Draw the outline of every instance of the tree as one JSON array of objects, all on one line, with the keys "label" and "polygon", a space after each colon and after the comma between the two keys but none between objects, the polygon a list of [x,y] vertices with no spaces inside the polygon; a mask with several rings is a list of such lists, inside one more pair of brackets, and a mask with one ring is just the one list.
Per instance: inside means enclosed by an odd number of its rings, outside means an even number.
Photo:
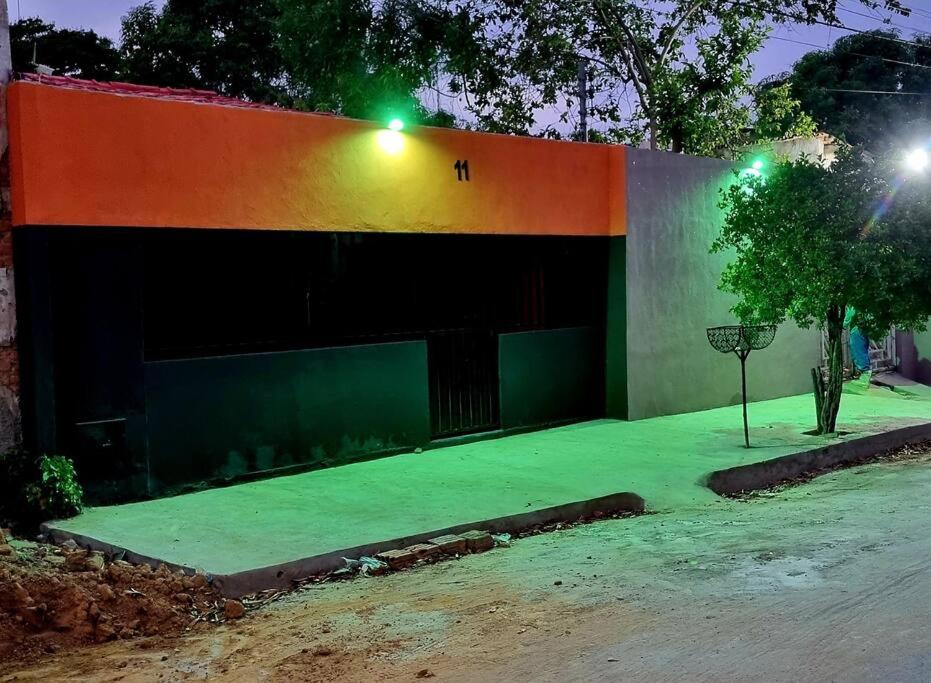
[{"label": "tree", "polygon": [[817,129],[815,121],[803,108],[801,102],[792,97],[789,84],[783,84],[764,88],[758,88],[754,95],[754,106],[756,114],[753,130],[754,142],[764,140],[775,140],[813,135]]},{"label": "tree", "polygon": [[449,126],[453,119],[442,111],[430,116],[421,104],[417,93],[427,85],[434,83],[445,46],[457,44],[456,34],[462,31],[462,20],[469,21],[465,15],[456,16],[441,5],[432,7],[418,0],[386,0],[376,3],[369,0],[276,0],[281,12],[278,45],[288,69],[298,105],[309,109],[331,111],[354,117],[382,119],[395,116]]},{"label": "tree", "polygon": [[210,89],[228,96],[266,103],[289,103],[287,80],[280,52],[276,48],[279,14],[275,0],[203,0],[199,2],[184,0],[169,0],[160,11],[149,1],[133,8],[122,19],[122,77],[133,82],[164,86]]},{"label": "tree", "polygon": [[814,371],[818,433],[834,433],[840,402],[843,377],[842,333],[847,306],[856,309],[854,324],[873,338],[884,338],[890,326],[922,331],[931,312],[931,204],[928,181],[920,177],[904,178],[887,162],[874,161],[860,152],[847,149],[829,169],[805,159],[775,163],[761,175],[746,173],[722,193],[721,208],[726,212],[722,230],[711,251],[733,253],[734,259],[724,270],[720,289],[738,295],[732,312],[746,324],[780,324],[789,318],[804,329],[816,324],[826,332],[828,349],[828,377]]},{"label": "tree", "polygon": [[[562,124],[570,121],[577,99],[577,73],[580,60],[591,69],[592,104],[588,107],[594,123],[610,138],[636,144],[646,136],[652,148],[668,147],[675,151],[706,153],[733,146],[753,118],[745,99],[751,94],[749,57],[760,47],[770,24],[782,22],[836,22],[837,0],[671,0],[661,3],[638,0],[525,0],[459,0],[457,7],[469,13],[479,32],[474,41],[460,43],[467,51],[448,66],[455,92],[461,93],[484,128],[504,132],[527,134],[537,123],[542,112],[556,107]],[[877,2],[865,0],[865,4],[902,10],[897,1]],[[557,134],[552,126],[545,133]]]},{"label": "tree", "polygon": [[[926,130],[931,119],[931,100],[921,96],[841,92],[847,90],[931,93],[931,38],[924,36],[909,37],[909,42],[903,41],[894,31],[876,31],[871,33],[847,36],[836,41],[830,50],[809,52],[798,61],[786,78],[792,93],[817,122],[820,128],[852,144],[882,149],[907,138],[912,130]],[[920,47],[907,43],[918,43]]]},{"label": "tree", "polygon": [[35,70],[34,61],[53,68],[59,74],[87,79],[112,80],[118,71],[119,54],[110,40],[88,30],[59,29],[52,23],[35,17],[22,19],[10,25],[10,38],[13,68],[17,72],[31,72]]}]

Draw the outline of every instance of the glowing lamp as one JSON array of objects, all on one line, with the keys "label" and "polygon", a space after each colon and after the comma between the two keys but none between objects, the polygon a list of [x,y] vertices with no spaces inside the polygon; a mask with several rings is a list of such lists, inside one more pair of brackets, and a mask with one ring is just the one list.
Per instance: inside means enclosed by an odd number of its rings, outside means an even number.
[{"label": "glowing lamp", "polygon": [[759,171],[764,167],[764,163],[761,159],[757,159],[753,161],[751,166],[754,170]]},{"label": "glowing lamp", "polygon": [[906,153],[905,161],[906,165],[910,171],[917,172],[924,172],[928,166],[929,162],[929,156],[927,152],[924,148],[917,148]]},{"label": "glowing lamp", "polygon": [[404,150],[405,142],[405,136],[399,132],[394,130],[382,130],[377,131],[376,138],[378,145],[383,152],[392,156],[396,156]]},{"label": "glowing lamp", "polygon": [[399,118],[392,118],[388,123],[388,129],[392,131],[398,132],[404,129],[404,121]]}]

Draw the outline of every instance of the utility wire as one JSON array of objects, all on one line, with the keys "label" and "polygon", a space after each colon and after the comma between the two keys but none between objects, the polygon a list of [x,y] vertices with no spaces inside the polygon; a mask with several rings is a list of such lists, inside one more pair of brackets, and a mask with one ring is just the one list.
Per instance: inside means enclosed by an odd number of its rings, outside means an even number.
[{"label": "utility wire", "polygon": [[881,95],[891,95],[912,96],[927,97],[931,96],[931,93],[923,92],[893,91],[865,90],[834,88],[830,88],[817,86],[817,89],[833,92],[850,93]]},{"label": "utility wire", "polygon": [[922,17],[931,18],[931,12],[923,9],[911,7],[901,3],[900,4],[903,9]]},{"label": "utility wire", "polygon": [[[846,53],[855,56],[866,58],[877,59],[886,62],[911,67],[927,69],[931,69],[931,65],[903,61],[874,55],[870,55],[853,51],[846,51]],[[833,48],[822,46],[817,44],[779,36],[769,36],[770,39],[778,40],[816,48],[822,51],[829,51]]]},{"label": "utility wire", "polygon": [[847,26],[841,23],[830,22],[814,18],[811,18],[774,9],[770,10],[765,9],[753,3],[742,0],[726,0],[729,4],[758,10],[765,14],[769,14],[789,19],[802,24],[815,24],[844,30],[859,34],[868,34],[887,41],[922,48],[929,47],[916,42],[878,34],[874,31],[868,31]]},{"label": "utility wire", "polygon": [[874,21],[876,21],[884,25],[915,33],[928,33],[920,29],[902,25],[892,22],[890,18],[880,17],[850,9],[846,7],[838,5],[837,10],[842,11]]}]

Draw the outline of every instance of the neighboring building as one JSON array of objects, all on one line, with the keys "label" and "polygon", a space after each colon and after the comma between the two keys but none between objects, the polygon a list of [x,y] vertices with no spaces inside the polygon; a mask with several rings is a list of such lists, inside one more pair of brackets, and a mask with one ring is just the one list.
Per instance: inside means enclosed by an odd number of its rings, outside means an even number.
[{"label": "neighboring building", "polygon": [[[199,92],[33,77],[10,86],[9,100],[14,246],[25,440],[37,452],[61,452],[75,458],[82,479],[101,501],[163,494],[185,484],[258,472],[329,466],[428,446],[601,417],[632,419],[715,407],[739,401],[738,363],[707,346],[705,327],[730,322],[730,300],[715,288],[726,256],[708,254],[719,224],[718,189],[733,177],[727,162],[626,148],[425,128],[393,132],[369,122],[255,106]],[[784,326],[774,345],[749,362],[751,398],[760,399],[809,391],[809,370],[818,360],[818,334]]]},{"label": "neighboring building", "polygon": [[791,161],[806,158],[828,168],[834,161],[838,150],[843,143],[828,133],[820,132],[810,136],[802,136],[756,144],[750,148],[750,153],[761,153],[778,158],[785,158]]}]

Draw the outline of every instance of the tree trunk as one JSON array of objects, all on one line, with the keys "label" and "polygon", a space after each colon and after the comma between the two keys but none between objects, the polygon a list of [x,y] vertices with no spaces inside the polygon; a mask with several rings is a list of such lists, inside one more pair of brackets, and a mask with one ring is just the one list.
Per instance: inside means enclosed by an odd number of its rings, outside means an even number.
[{"label": "tree trunk", "polygon": [[844,306],[834,306],[829,310],[826,322],[828,366],[827,378],[823,377],[820,370],[813,369],[813,379],[815,387],[815,399],[817,418],[817,433],[822,434],[833,433],[836,429],[836,421],[839,410],[843,385],[843,318]]},{"label": "tree trunk", "polygon": [[657,126],[655,118],[651,116],[649,119],[649,134],[650,150],[657,150],[658,140],[658,133]]}]

